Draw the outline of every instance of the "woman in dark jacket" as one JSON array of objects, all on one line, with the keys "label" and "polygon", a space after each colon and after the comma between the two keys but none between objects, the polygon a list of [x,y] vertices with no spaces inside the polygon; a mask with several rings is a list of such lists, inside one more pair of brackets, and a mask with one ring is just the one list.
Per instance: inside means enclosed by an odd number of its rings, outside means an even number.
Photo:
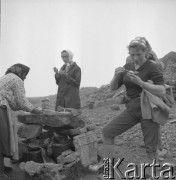
[{"label": "woman in dark jacket", "polygon": [[80,98],[79,91],[81,79],[81,70],[79,66],[74,62],[72,61],[73,57],[73,55],[71,51],[69,50],[63,50],[61,53],[61,57],[64,62],[64,64],[61,68],[59,72],[56,67],[54,67],[56,83],[58,85],[58,89],[56,103],[55,110],[57,110],[57,107],[60,106],[64,108],[69,108],[80,109],[81,105],[80,104]]},{"label": "woman in dark jacket", "polygon": [[0,77],[0,179],[2,179],[6,178],[6,175],[4,174],[5,170],[4,163],[4,157],[10,157],[10,158],[18,160],[18,140],[16,130],[16,124],[15,119],[12,118],[12,111],[16,111],[21,110],[34,113],[39,113],[42,111],[38,108],[35,108],[28,100],[25,96],[24,81],[30,69],[30,68],[22,64],[16,64],[7,69],[7,70],[4,76]]}]

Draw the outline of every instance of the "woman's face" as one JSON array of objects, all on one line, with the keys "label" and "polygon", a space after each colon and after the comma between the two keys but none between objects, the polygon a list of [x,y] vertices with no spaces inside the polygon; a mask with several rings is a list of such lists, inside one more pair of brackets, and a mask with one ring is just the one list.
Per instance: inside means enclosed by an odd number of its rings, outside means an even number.
[{"label": "woman's face", "polygon": [[19,75],[23,81],[26,79],[27,74],[25,73],[23,73],[22,68],[19,67]]},{"label": "woman's face", "polygon": [[65,64],[69,62],[69,54],[66,52],[62,52],[61,55],[61,57]]},{"label": "woman's face", "polygon": [[20,67],[15,67],[16,69],[16,71],[23,81],[26,79],[27,74],[23,73],[22,68]]},{"label": "woman's face", "polygon": [[22,74],[21,79],[24,81],[25,80],[27,75],[26,74]]},{"label": "woman's face", "polygon": [[138,65],[142,65],[147,59],[146,58],[146,51],[145,53],[142,49],[138,48],[130,48],[129,50],[129,54],[133,62],[134,63]]}]

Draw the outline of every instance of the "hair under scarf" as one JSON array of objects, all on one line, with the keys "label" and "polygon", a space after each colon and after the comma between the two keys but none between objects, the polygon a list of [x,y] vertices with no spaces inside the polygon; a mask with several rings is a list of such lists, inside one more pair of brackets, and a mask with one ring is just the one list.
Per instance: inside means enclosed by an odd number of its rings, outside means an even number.
[{"label": "hair under scarf", "polygon": [[[15,64],[8,68],[6,72],[5,73],[5,74],[12,73],[16,74],[16,75],[22,79],[23,74],[24,75],[27,75],[30,69],[28,66],[18,63],[16,64]],[[20,75],[18,71],[17,72],[17,67],[20,67],[22,72]]]}]

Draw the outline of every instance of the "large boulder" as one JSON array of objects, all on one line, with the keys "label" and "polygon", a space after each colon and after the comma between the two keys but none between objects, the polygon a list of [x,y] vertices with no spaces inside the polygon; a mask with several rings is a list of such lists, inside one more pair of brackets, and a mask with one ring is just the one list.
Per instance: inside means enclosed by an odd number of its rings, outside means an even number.
[{"label": "large boulder", "polygon": [[19,137],[29,139],[35,138],[39,136],[41,134],[42,130],[42,125],[30,124],[23,124],[19,127],[18,132]]}]

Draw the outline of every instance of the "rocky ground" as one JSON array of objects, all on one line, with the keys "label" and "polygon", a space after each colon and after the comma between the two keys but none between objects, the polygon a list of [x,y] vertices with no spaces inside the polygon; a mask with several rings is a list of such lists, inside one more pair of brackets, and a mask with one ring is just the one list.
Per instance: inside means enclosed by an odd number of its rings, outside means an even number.
[{"label": "rocky ground", "polygon": [[[115,139],[115,151],[117,155],[117,157],[125,158],[125,164],[131,163],[140,164],[145,162],[146,156],[145,149],[141,146],[143,143],[143,137],[140,125],[140,123],[132,128]],[[160,163],[161,165],[166,162],[176,164],[176,138],[175,140],[176,134],[176,124],[170,122],[176,118],[176,106],[175,104],[171,111],[170,120],[164,125],[166,126],[161,127],[162,141],[163,148],[167,150],[167,154],[164,157],[160,158]],[[103,127],[105,125],[121,112],[125,107],[122,104],[120,107],[121,110],[117,111],[111,109],[112,105],[108,105],[108,106],[101,107],[89,110],[87,109],[83,110],[83,113],[87,115],[89,118],[91,123],[96,123],[99,127]],[[100,142],[99,147],[99,152],[101,155],[102,151],[102,145]]]},{"label": "rocky ground", "polygon": [[[110,92],[109,85],[105,85],[99,88],[94,88],[90,87],[81,88],[80,92],[82,107],[83,107],[82,112],[87,118],[86,124],[96,124],[96,125],[100,132],[103,127],[110,121],[120,113],[125,107],[124,105],[119,105],[120,108],[119,111],[116,105],[117,103],[116,99],[114,102],[112,98],[118,95],[120,97],[118,102],[122,100],[124,87],[121,88],[114,92]],[[131,163],[135,163],[139,165],[140,163],[144,163],[146,156],[145,149],[140,146],[143,144],[143,138],[141,128],[139,124],[132,128],[115,139],[115,151],[117,155],[117,159],[119,157],[125,158],[125,164]],[[160,164],[163,164],[164,162],[168,162],[176,164],[176,133],[175,128],[176,130],[176,124],[170,122],[176,118],[176,104],[172,109],[171,115],[171,119],[164,125],[166,126],[161,127],[162,137],[162,142],[163,148],[167,149],[167,154],[162,158]],[[174,85],[175,90],[176,89],[175,84],[176,70],[175,72],[176,66],[176,52],[170,52],[162,58],[158,59],[163,62],[165,66],[164,71],[164,75],[166,82],[169,82]],[[9,174],[9,178],[7,179],[14,180],[26,180],[23,172],[18,168],[18,164],[14,164],[13,167],[14,168],[13,172]],[[41,99],[49,97],[52,109],[54,109],[55,100],[57,95],[50,95],[52,96],[33,98],[29,98],[32,104],[36,106],[41,106]],[[81,177],[77,180],[96,180],[100,179],[99,174],[91,173],[83,173],[85,177]],[[103,150],[101,140],[98,145],[98,151],[101,157]],[[89,109],[86,103],[94,102],[94,109]],[[122,94],[121,98],[119,95],[119,93]],[[175,96],[176,99],[176,93]]]},{"label": "rocky ground", "polygon": [[[117,157],[121,157],[125,158],[124,164],[132,163],[136,163],[137,164],[144,163],[146,156],[145,149],[140,146],[143,142],[143,138],[141,128],[139,124],[132,128],[115,139],[115,151],[117,155]],[[175,140],[176,134],[176,124],[172,123],[170,123],[175,117],[176,119],[176,105],[174,105],[174,106],[171,113],[171,118],[165,126],[161,127],[162,137],[162,141],[163,147],[167,150],[167,154],[162,158],[160,163],[168,162],[176,164],[176,138]],[[112,104],[106,104],[108,105],[104,104],[103,106],[92,108],[94,109],[85,108],[82,110],[83,114],[87,117],[87,124],[96,124],[97,128],[101,130],[104,126],[121,112],[125,107],[124,105],[120,105],[120,110],[112,110]],[[10,174],[9,173],[10,179],[11,180],[24,180],[24,174],[19,170],[18,165],[19,164],[14,164],[13,167],[14,167],[14,171]],[[96,180],[100,179],[100,175],[98,174],[89,173],[84,176],[85,177],[80,178],[80,180],[86,180],[90,179],[92,180]],[[98,145],[98,151],[101,156],[103,151],[102,146],[102,142],[100,141]]]}]

